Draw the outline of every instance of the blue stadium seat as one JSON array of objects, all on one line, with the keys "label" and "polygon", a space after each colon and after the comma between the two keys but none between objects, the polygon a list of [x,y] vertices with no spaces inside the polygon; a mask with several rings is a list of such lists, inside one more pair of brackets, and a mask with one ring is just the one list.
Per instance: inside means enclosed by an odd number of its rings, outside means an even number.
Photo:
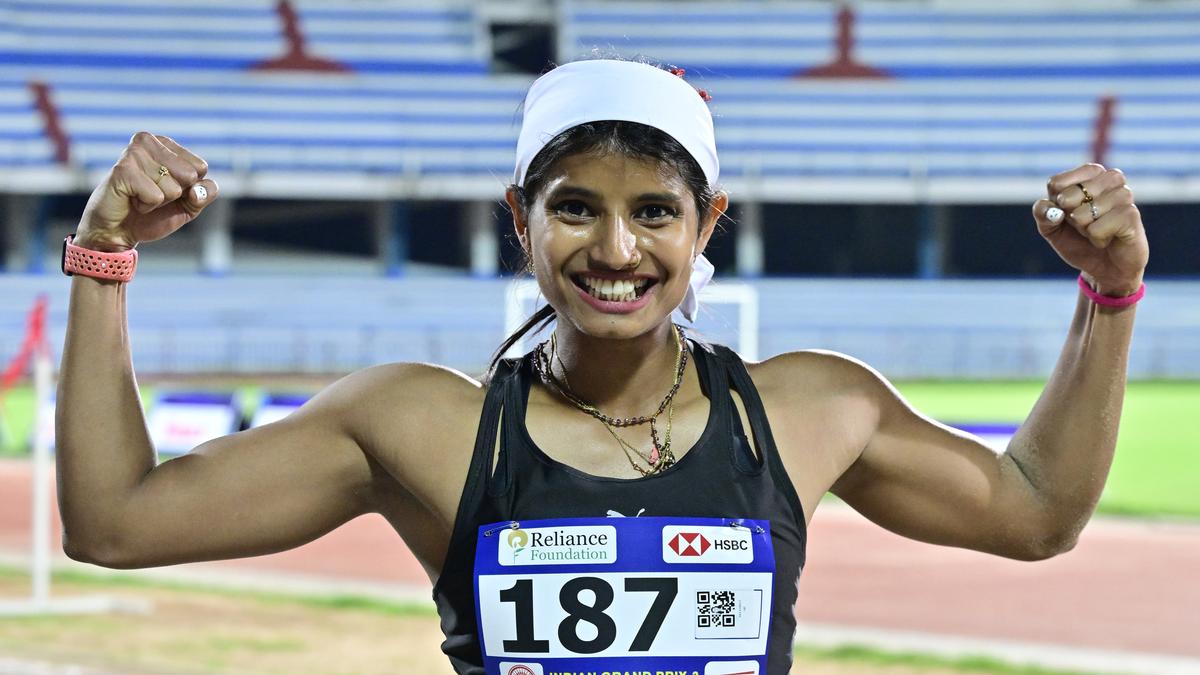
[{"label": "blue stadium seat", "polygon": [[[801,77],[835,59],[839,32],[836,8],[775,3],[566,2],[562,15],[560,60],[570,60],[596,47],[649,55],[688,69],[687,80],[712,92],[723,178],[736,197],[778,201],[1027,202],[1049,175],[1093,158],[1098,123],[1107,117],[1104,161],[1136,176],[1140,201],[1193,199],[1200,189],[1200,5],[1179,4],[1094,10],[939,8],[866,4],[850,25],[854,60],[888,77],[854,80]],[[297,10],[308,54],[351,69],[344,73],[256,71],[253,66],[281,56],[290,44],[272,3],[265,0],[160,6],[135,0],[7,2],[0,30],[0,190],[61,191],[66,184],[82,190],[106,171],[136,128],[169,134],[207,158],[228,194],[279,197],[496,199],[510,178],[521,102],[530,76],[488,74],[488,36],[473,4],[301,3]],[[54,162],[55,145],[44,130],[30,80],[45,81],[69,142],[70,170]],[[1046,26],[1069,25],[1079,29],[1061,36]]]}]

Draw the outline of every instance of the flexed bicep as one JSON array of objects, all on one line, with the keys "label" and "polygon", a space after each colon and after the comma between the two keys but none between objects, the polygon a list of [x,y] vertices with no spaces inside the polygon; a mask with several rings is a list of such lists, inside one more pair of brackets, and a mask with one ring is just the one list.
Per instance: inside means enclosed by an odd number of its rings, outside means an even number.
[{"label": "flexed bicep", "polygon": [[931,543],[974,549],[1016,559],[1042,559],[1061,552],[1042,501],[1017,462],[1008,452],[998,453],[974,435],[943,424],[916,411],[881,374],[861,362],[845,358],[845,375],[855,383],[853,389],[877,412],[876,425],[860,454],[830,490],[872,521],[900,535]]},{"label": "flexed bicep", "polygon": [[364,370],[339,380],[288,417],[268,425],[213,439],[152,469],[122,502],[113,524],[104,527],[105,535],[67,538],[90,542],[88,549],[71,551],[73,556],[108,567],[132,568],[251,556],[280,551],[307,543],[357,516],[374,510],[374,491],[383,471],[357,439],[355,417],[363,415],[373,387],[386,376],[378,371],[401,367],[397,364]]}]

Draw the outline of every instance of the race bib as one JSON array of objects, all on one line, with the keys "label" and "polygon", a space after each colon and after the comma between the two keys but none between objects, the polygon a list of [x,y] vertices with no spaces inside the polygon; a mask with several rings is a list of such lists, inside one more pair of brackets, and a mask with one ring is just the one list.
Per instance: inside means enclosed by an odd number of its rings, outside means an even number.
[{"label": "race bib", "polygon": [[775,564],[768,521],[730,518],[613,517],[552,519],[499,523],[479,527],[474,576],[477,619],[486,673],[503,675],[760,675],[765,672]]}]

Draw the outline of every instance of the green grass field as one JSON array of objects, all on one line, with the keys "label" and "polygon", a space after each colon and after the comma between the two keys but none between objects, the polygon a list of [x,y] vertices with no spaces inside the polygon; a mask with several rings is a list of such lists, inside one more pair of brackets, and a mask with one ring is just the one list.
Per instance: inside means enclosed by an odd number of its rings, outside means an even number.
[{"label": "green grass field", "polygon": [[[1128,383],[1123,409],[1117,451],[1099,510],[1104,513],[1146,516],[1170,515],[1200,517],[1200,436],[1200,381],[1144,381]],[[935,382],[914,381],[897,383],[897,387],[915,408],[932,417],[949,422],[1021,422],[1032,408],[1042,390],[1042,382]]]},{"label": "green grass field", "polygon": [[[1099,510],[1111,514],[1200,517],[1200,428],[1200,382],[1148,381],[1129,383],[1124,404],[1118,451]],[[915,408],[934,418],[951,423],[1020,423],[1036,403],[1044,382],[899,381],[896,385]],[[0,455],[23,454],[32,422],[32,398],[28,388],[16,388],[4,398],[4,418],[0,430]],[[255,400],[256,387],[243,387],[246,400]],[[153,387],[143,387],[144,400],[153,400]]]}]

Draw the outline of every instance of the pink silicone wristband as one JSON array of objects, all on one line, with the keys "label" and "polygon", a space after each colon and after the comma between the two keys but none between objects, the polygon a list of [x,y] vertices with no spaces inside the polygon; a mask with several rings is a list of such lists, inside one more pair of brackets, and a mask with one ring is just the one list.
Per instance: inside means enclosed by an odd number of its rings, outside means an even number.
[{"label": "pink silicone wristband", "polygon": [[1125,307],[1136,303],[1145,295],[1146,289],[1145,283],[1143,281],[1138,290],[1128,296],[1115,297],[1102,295],[1093,290],[1081,273],[1078,278],[1078,284],[1086,296],[1096,304],[1103,306],[1114,307]]},{"label": "pink silicone wristband", "polygon": [[127,282],[131,280],[136,269],[137,251],[133,249],[119,253],[103,252],[73,245],[73,235],[68,235],[64,240],[62,263],[62,271],[69,276],[76,274],[100,279]]}]

